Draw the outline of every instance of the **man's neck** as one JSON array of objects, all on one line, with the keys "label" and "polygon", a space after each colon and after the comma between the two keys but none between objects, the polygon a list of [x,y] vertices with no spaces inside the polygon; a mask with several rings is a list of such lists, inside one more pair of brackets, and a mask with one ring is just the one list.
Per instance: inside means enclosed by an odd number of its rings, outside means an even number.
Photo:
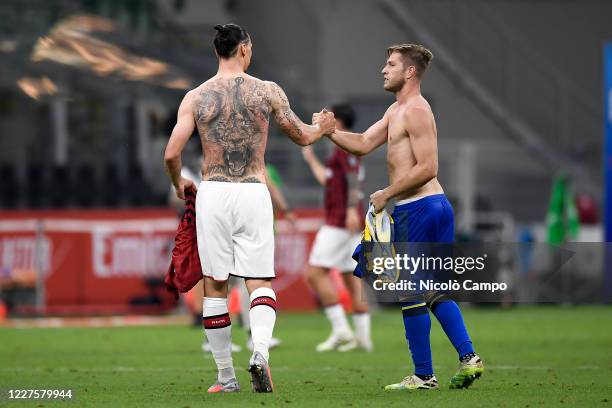
[{"label": "man's neck", "polygon": [[236,58],[229,59],[220,59],[218,68],[217,75],[228,75],[243,74],[244,72],[242,61],[241,61]]},{"label": "man's neck", "polygon": [[396,99],[400,105],[405,102],[412,97],[420,95],[420,81],[407,81],[404,85],[399,91],[395,93]]}]

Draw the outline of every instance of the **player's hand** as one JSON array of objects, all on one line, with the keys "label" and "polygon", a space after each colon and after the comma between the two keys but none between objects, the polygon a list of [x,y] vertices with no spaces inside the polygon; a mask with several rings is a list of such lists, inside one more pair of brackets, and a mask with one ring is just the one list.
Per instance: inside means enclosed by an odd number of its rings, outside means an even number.
[{"label": "player's hand", "polygon": [[324,135],[333,133],[335,130],[336,121],[333,113],[323,109],[320,113],[313,115],[313,124],[318,125]]},{"label": "player's hand", "polygon": [[297,217],[293,211],[288,211],[284,213],[284,219],[288,221],[289,227],[289,232],[293,232],[297,231]]},{"label": "player's hand", "polygon": [[382,211],[385,207],[390,198],[387,195],[386,191],[384,190],[379,190],[370,195],[370,201],[374,207],[376,213],[378,213]]},{"label": "player's hand", "polygon": [[317,124],[319,119],[320,113],[316,112],[318,113],[313,113],[312,118],[312,122],[310,122],[314,125],[316,125]]},{"label": "player's hand", "polygon": [[176,195],[179,199],[184,200],[186,199],[185,194],[186,188],[187,190],[190,186],[191,187],[197,192],[197,188],[193,182],[194,181],[181,177],[179,180],[178,185],[175,186],[176,194]]},{"label": "player's hand", "polygon": [[312,118],[312,124],[315,125],[319,123],[322,113],[324,113],[328,112],[326,108],[324,108],[320,111],[322,112],[317,112],[313,113]]},{"label": "player's hand", "polygon": [[[312,116],[312,124],[314,125],[318,125],[321,119],[321,112],[314,112]],[[322,111],[325,110],[324,108]]]},{"label": "player's hand", "polygon": [[348,231],[353,234],[361,232],[362,221],[358,211],[355,207],[348,207],[346,213],[345,223]]}]

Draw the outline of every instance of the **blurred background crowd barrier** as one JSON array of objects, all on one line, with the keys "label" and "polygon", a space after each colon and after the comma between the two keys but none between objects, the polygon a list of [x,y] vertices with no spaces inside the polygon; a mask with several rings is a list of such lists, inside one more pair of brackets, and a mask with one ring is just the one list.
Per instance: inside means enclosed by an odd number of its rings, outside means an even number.
[{"label": "blurred background crowd barrier", "polygon": [[[68,315],[156,313],[171,312],[178,304],[163,285],[163,277],[168,268],[170,251],[174,242],[177,223],[175,214],[169,210],[73,210],[69,214],[59,211],[27,211],[9,214],[3,213],[0,228],[0,280],[4,301],[14,315]],[[277,276],[274,285],[280,295],[279,304],[285,310],[313,310],[317,305],[301,276],[316,232],[323,220],[321,211],[298,211],[297,231],[283,221],[278,222],[278,230],[275,261]]]}]

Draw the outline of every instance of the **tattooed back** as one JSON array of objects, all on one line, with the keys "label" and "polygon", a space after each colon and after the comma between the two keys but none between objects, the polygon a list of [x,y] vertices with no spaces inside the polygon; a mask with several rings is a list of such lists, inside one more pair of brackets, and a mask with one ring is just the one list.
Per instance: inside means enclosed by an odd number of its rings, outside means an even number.
[{"label": "tattooed back", "polygon": [[234,182],[265,182],[265,171],[264,156],[267,140],[271,108],[270,97],[270,84],[245,74],[232,77],[214,77],[193,91],[193,104],[194,116],[201,139],[204,156],[202,172],[203,180]]}]

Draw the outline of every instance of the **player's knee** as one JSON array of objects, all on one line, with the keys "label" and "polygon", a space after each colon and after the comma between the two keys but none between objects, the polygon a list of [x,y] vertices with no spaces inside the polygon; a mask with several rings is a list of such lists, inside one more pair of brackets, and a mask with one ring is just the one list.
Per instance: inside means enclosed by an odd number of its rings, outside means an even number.
[{"label": "player's knee", "polygon": [[315,285],[324,277],[325,273],[321,268],[315,267],[309,267],[306,273],[306,279],[311,286]]},{"label": "player's knee", "polygon": [[204,296],[208,297],[221,298],[227,298],[228,290],[228,281],[216,281],[209,277],[204,277]]},{"label": "player's knee", "polygon": [[359,285],[360,281],[359,278],[354,277],[351,272],[343,272],[342,275],[343,280],[344,284],[347,289],[351,294],[352,295],[359,291]]},{"label": "player's knee", "polygon": [[444,302],[451,301],[451,300],[446,294],[438,292],[432,291],[434,292],[428,292],[425,298],[426,299],[426,303],[428,308],[433,311],[436,307],[439,304]]},{"label": "player's knee", "polygon": [[315,285],[317,281],[316,274],[312,273],[312,271],[310,270],[308,270],[305,275],[305,276],[307,283],[311,286],[315,286]]},{"label": "player's knee", "polygon": [[358,288],[354,288],[354,289],[351,293],[352,300],[352,304],[354,313],[367,313],[369,309],[368,306],[367,300],[364,293],[360,290]]},{"label": "player's knee", "polygon": [[248,278],[246,279],[245,280],[245,284],[249,293],[251,294],[258,289],[262,288],[266,288],[271,289],[272,287],[272,280],[270,279],[258,279]]},{"label": "player's knee", "polygon": [[367,303],[359,300],[353,300],[353,313],[357,314],[364,313],[368,313],[369,309]]},{"label": "player's knee", "polygon": [[402,305],[402,313],[404,317],[416,316],[428,313],[428,309],[425,302],[416,303],[418,302],[407,303]]}]

